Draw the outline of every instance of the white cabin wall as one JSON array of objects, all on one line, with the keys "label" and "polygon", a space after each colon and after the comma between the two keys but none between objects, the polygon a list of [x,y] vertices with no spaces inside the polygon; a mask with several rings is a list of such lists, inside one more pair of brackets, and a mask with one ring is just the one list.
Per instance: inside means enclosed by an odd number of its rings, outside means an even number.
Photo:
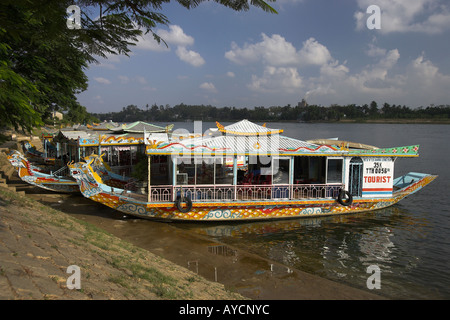
[{"label": "white cabin wall", "polygon": [[366,198],[377,197],[391,197],[392,195],[394,172],[394,163],[393,159],[388,157],[384,158],[366,157],[368,158],[363,158],[364,165],[363,174],[364,178],[362,187],[363,189],[362,197]]}]

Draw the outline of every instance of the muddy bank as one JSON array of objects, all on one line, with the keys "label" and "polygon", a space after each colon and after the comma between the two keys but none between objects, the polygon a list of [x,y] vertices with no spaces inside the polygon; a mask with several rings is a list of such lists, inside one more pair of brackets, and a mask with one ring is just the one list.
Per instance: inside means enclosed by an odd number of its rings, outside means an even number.
[{"label": "muddy bank", "polygon": [[[27,195],[21,195],[2,184],[0,188],[0,299],[31,299],[35,300],[56,299],[87,300],[96,299],[143,299],[147,300],[168,299],[176,299],[180,300],[199,299],[244,299],[239,295],[226,290],[221,283],[212,283],[190,271],[100,229],[91,224],[81,221],[32,199]],[[68,272],[68,267],[74,265],[80,268],[79,287],[69,288],[78,283],[75,279],[69,283],[67,281],[74,271]]]}]

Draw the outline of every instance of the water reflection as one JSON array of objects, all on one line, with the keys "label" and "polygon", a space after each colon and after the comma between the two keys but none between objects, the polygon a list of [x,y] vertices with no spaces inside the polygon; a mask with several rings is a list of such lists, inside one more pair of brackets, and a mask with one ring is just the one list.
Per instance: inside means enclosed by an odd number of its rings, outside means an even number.
[{"label": "water reflection", "polygon": [[288,266],[367,290],[366,281],[369,276],[366,269],[371,265],[377,265],[382,271],[382,288],[377,293],[393,298],[430,298],[430,290],[423,288],[427,285],[422,272],[421,252],[417,250],[417,241],[426,237],[431,228],[429,221],[426,217],[414,216],[399,205],[381,210],[367,213],[314,218],[247,223],[217,224],[185,224],[177,226],[210,237],[218,241],[263,256]]}]

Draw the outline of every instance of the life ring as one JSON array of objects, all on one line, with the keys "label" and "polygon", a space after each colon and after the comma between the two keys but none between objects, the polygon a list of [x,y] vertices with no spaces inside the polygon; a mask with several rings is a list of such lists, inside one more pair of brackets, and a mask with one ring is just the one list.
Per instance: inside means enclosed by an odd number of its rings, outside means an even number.
[{"label": "life ring", "polygon": [[[337,200],[340,204],[344,206],[348,206],[352,204],[353,198],[353,196],[349,193],[351,192],[341,189],[338,196]],[[345,195],[347,198],[347,200],[344,200]]]},{"label": "life ring", "polygon": [[[187,212],[191,211],[193,205],[192,204],[192,200],[188,197],[183,196],[179,196],[176,201],[176,205],[178,210],[183,213],[187,213]],[[184,206],[182,204],[185,202],[186,203],[186,207],[182,207]]]}]

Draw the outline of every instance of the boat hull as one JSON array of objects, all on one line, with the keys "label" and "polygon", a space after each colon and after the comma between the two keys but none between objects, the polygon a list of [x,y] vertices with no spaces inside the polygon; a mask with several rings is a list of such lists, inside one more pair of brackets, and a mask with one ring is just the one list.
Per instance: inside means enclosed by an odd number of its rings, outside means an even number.
[{"label": "boat hull", "polygon": [[290,200],[273,200],[245,201],[239,200],[224,202],[215,201],[211,202],[193,202],[190,208],[177,206],[174,202],[151,203],[146,201],[146,196],[121,189],[113,188],[103,183],[101,177],[92,170],[92,165],[95,159],[93,158],[86,162],[69,165],[72,176],[77,180],[81,192],[85,197],[126,214],[143,218],[150,219],[176,221],[235,221],[281,219],[331,215],[363,212],[376,210],[392,206],[409,195],[419,190],[434,180],[437,176],[426,174],[414,174],[416,178],[411,179],[410,174],[396,179],[397,183],[397,191],[393,193],[392,197],[374,198],[355,198],[350,202],[343,204],[336,199],[330,198]]},{"label": "boat hull", "polygon": [[302,204],[281,204],[277,203],[253,204],[239,203],[203,204],[193,205],[192,209],[187,212],[181,212],[175,205],[163,206],[160,204],[147,204],[135,202],[129,198],[103,193],[90,197],[90,199],[99,202],[125,214],[148,219],[179,221],[235,221],[254,220],[281,219],[319,216],[323,216],[371,211],[388,207],[398,202],[398,199],[382,199],[370,201],[357,201],[353,204],[349,206],[343,206],[339,204],[334,200],[327,200],[310,202],[306,201]]},{"label": "boat hull", "polygon": [[89,168],[89,164],[80,164],[70,165],[72,175],[76,178],[80,186],[80,190],[84,196],[92,200],[103,204],[125,214],[150,219],[176,221],[235,221],[281,219],[321,216],[365,212],[385,208],[393,205],[410,194],[415,192],[434,180],[437,176],[422,174],[419,180],[410,180],[402,185],[390,198],[356,198],[348,205],[343,205],[334,198],[291,200],[251,201],[207,202],[193,202],[191,209],[181,210],[174,202],[154,203],[147,202],[144,195],[138,195],[125,190],[112,188],[102,183],[100,177],[93,174]]},{"label": "boat hull", "polygon": [[343,206],[333,199],[329,199],[309,201],[282,201],[258,203],[231,202],[225,203],[194,203],[192,209],[187,212],[182,212],[173,204],[146,203],[137,201],[130,197],[102,192],[96,194],[82,193],[97,202],[101,203],[125,214],[150,219],[176,221],[232,221],[282,219],[307,217],[326,216],[340,214],[358,213],[376,210],[392,206],[405,197],[404,193],[392,198],[388,198],[356,200],[349,206]]}]

